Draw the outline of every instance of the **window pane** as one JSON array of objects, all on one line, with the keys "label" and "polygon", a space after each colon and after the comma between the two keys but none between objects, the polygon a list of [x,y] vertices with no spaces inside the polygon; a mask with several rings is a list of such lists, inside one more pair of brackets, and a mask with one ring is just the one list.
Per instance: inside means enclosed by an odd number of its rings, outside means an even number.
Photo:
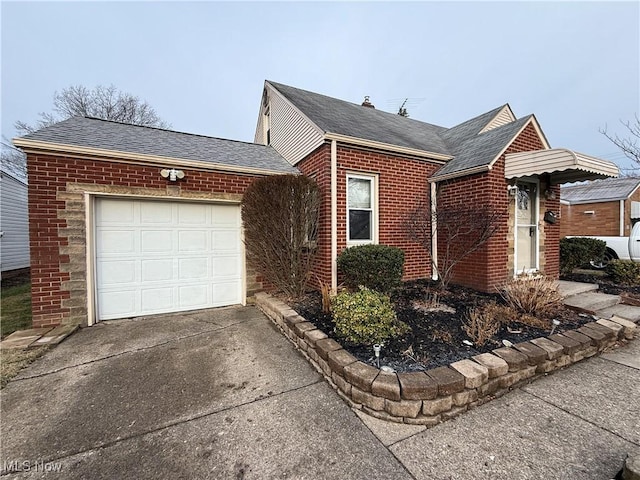
[{"label": "window pane", "polygon": [[366,209],[371,208],[371,180],[355,178],[348,178],[348,208],[355,208]]},{"label": "window pane", "polygon": [[371,211],[355,210],[349,210],[349,240],[371,240]]}]

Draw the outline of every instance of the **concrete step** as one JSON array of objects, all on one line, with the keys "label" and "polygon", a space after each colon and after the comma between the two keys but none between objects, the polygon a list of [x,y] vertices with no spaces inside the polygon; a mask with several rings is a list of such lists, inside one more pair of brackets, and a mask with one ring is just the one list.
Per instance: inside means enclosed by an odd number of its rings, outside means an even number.
[{"label": "concrete step", "polygon": [[614,315],[627,319],[635,323],[640,323],[640,307],[636,306],[629,305],[623,304],[617,304],[612,306],[598,311],[597,315],[603,318],[609,318]]},{"label": "concrete step", "polygon": [[588,292],[575,295],[565,298],[563,302],[566,306],[574,309],[575,310],[591,314],[595,314],[600,311],[619,304],[621,298],[617,295],[612,295],[594,292]]},{"label": "concrete step", "polygon": [[599,289],[598,285],[594,284],[561,280],[558,280],[558,290],[563,297],[568,297],[579,294],[594,291]]}]

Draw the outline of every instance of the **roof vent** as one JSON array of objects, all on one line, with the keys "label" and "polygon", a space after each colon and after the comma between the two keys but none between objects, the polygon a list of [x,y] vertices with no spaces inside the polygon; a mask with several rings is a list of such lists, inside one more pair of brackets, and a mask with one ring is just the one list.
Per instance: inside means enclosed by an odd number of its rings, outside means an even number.
[{"label": "roof vent", "polygon": [[370,101],[370,97],[365,95],[363,103],[361,105],[364,107],[371,108],[375,109],[375,107]]}]

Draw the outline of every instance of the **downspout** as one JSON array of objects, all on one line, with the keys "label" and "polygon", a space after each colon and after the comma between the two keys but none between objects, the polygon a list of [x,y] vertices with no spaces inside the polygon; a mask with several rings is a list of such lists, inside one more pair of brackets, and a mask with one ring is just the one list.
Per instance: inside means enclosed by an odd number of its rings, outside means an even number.
[{"label": "downspout", "polygon": [[331,143],[330,161],[331,205],[331,210],[330,214],[331,218],[331,288],[333,292],[337,291],[337,144],[336,140],[332,140]]},{"label": "downspout", "polygon": [[438,280],[438,254],[437,250],[438,246],[437,237],[437,185],[435,181],[430,184],[431,188],[430,196],[431,210],[431,242],[432,280]]},{"label": "downspout", "polygon": [[625,237],[625,228],[624,221],[625,223],[624,206],[624,200],[620,200],[619,207],[619,236],[623,237],[624,235]]}]

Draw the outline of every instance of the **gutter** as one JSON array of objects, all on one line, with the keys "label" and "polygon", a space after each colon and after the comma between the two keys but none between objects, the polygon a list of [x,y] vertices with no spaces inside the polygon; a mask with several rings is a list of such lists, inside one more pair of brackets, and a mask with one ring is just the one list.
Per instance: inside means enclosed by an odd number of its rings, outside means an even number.
[{"label": "gutter", "polygon": [[445,163],[453,158],[453,156],[406,147],[399,146],[345,135],[328,132],[326,132],[323,137],[328,140],[354,145],[389,151],[412,156],[425,158],[440,163]]}]

